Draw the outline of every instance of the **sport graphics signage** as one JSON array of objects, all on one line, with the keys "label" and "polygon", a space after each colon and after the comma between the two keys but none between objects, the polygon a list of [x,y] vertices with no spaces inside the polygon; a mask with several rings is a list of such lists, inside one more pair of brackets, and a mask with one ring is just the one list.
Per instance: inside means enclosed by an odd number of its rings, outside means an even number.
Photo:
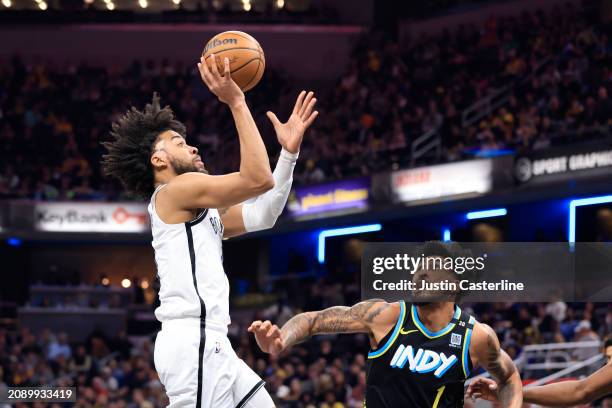
[{"label": "sport graphics signage", "polygon": [[350,211],[366,209],[368,205],[370,182],[369,178],[360,178],[316,185],[295,188],[291,194],[288,205],[288,211],[293,216],[301,216],[313,214],[346,212]]},{"label": "sport graphics signage", "polygon": [[481,194],[491,191],[493,184],[493,163],[491,159],[475,160],[404,170],[391,173],[391,186],[394,202],[406,202],[469,194]]},{"label": "sport graphics signage", "polygon": [[612,168],[612,142],[606,144],[570,146],[559,149],[553,149],[517,157],[514,166],[514,174],[517,181],[523,183],[539,180],[553,181],[575,176],[595,176],[609,172]]},{"label": "sport graphics signage", "polygon": [[61,203],[37,203],[34,208],[34,228],[39,231],[62,232],[93,232],[138,233],[150,231],[149,219],[145,204],[139,203],[81,203],[63,202]]}]

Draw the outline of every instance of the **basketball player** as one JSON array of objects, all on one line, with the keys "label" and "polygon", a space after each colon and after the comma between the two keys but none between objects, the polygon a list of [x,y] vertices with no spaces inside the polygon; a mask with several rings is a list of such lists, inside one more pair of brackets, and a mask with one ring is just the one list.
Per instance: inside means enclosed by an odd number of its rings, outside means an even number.
[{"label": "basketball player", "polygon": [[265,147],[241,90],[230,77],[229,62],[225,57],[223,77],[218,71],[216,62],[209,69],[202,59],[198,65],[202,80],[220,100],[229,106],[235,122],[240,142],[240,171],[216,177],[208,174],[197,148],[187,144],[185,126],[176,119],[169,107],[161,109],[157,95],[141,112],[134,107],[112,125],[112,141],[104,144],[108,151],[102,161],[106,173],[119,179],[131,193],[150,197],[149,211],[160,287],[159,295],[160,305],[154,313],[163,326],[155,341],[154,363],[169,398],[170,407],[223,408],[247,407],[270,408],[275,405],[263,387],[264,383],[234,352],[226,335],[229,322],[229,285],[222,264],[222,238],[272,227],[283,209],[291,187],[293,170],[304,133],[318,115],[313,110],[316,100],[311,93],[301,92],[289,120],[282,124],[272,112],[268,113],[283,149],[273,174]]},{"label": "basketball player", "polygon": [[[608,338],[604,343],[603,351],[607,361],[606,365],[585,379],[574,381],[566,381],[523,389],[524,402],[546,406],[570,406],[587,404],[606,396],[612,394],[612,338]],[[476,378],[469,386],[467,392],[468,397],[485,399],[491,401],[499,401],[498,384],[493,380],[486,378]],[[609,397],[605,403],[612,402]]]},{"label": "basketball player", "polygon": [[[382,300],[366,300],[351,307],[337,306],[320,311],[301,313],[292,318],[280,329],[269,322],[254,321],[248,330],[254,333],[258,344],[265,353],[277,354],[315,334],[344,333],[367,333],[370,337],[372,348],[368,355],[368,368],[364,408],[443,407],[463,407],[464,383],[474,367],[481,366],[488,370],[500,384],[500,400],[504,407],[520,407],[522,403],[520,376],[512,361],[500,348],[496,333],[488,326],[478,322],[454,303],[454,294],[449,301],[425,301],[409,304],[404,302],[388,303]],[[464,255],[462,249],[456,244],[429,242],[423,247],[424,258],[454,258]],[[413,280],[419,286],[422,281],[433,283],[445,280],[457,280],[454,271],[421,269],[415,272]],[[431,293],[415,293],[415,298],[421,300],[431,299]]]}]

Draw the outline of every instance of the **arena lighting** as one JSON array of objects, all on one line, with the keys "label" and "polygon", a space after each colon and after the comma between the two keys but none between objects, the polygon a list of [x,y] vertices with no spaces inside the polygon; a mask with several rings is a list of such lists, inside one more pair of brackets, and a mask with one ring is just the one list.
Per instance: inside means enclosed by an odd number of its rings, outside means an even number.
[{"label": "arena lighting", "polygon": [[90,5],[88,4],[93,4],[94,0],[84,0],[84,3]]},{"label": "arena lighting", "polygon": [[443,237],[443,241],[446,242],[452,241],[451,240],[451,230],[448,228],[443,228],[443,234],[442,232]]},{"label": "arena lighting", "polygon": [[175,5],[179,5],[181,2],[181,0],[172,0],[172,1]]},{"label": "arena lighting", "polygon": [[148,289],[149,288],[149,284],[148,280],[144,279],[143,279],[140,284],[140,287],[144,290]]},{"label": "arena lighting", "polygon": [[251,9],[251,5],[250,0],[242,0],[243,5],[243,9],[246,11],[250,11]]},{"label": "arena lighting", "polygon": [[505,216],[507,212],[506,208],[497,208],[499,209],[494,209],[478,211],[470,212],[466,213],[466,218],[469,220],[487,218]]},{"label": "arena lighting", "polygon": [[7,239],[7,244],[14,247],[18,247],[22,245],[22,240],[18,238],[12,237]]},{"label": "arena lighting", "polygon": [[146,8],[148,7],[148,3],[147,0],[139,0],[138,3],[141,8]]},{"label": "arena lighting", "polygon": [[325,264],[325,242],[326,238],[338,236],[358,234],[362,233],[380,231],[382,228],[381,224],[370,224],[366,225],[357,226],[334,229],[324,230],[319,233],[318,240],[318,260],[320,264]]},{"label": "arena lighting", "polygon": [[7,8],[10,8],[12,5],[11,1],[9,0],[2,0],[2,4]]},{"label": "arena lighting", "polygon": [[101,284],[104,286],[108,286],[110,285],[110,281],[108,277],[107,278],[106,276],[101,279]]},{"label": "arena lighting", "polygon": [[569,204],[569,211],[568,234],[568,243],[575,243],[576,233],[576,208],[578,207],[594,205],[608,203],[612,203],[612,195],[607,195],[605,196],[599,196],[587,198],[571,200]]},{"label": "arena lighting", "polygon": [[129,288],[131,286],[131,282],[130,279],[124,278],[121,282],[121,286],[124,288]]},{"label": "arena lighting", "polygon": [[107,9],[112,11],[113,9],[114,11],[115,7],[114,3],[113,3],[109,1],[107,4]]},{"label": "arena lighting", "polygon": [[46,2],[42,1],[38,4],[38,5],[40,9],[44,11],[45,9],[46,11],[48,7]]},{"label": "arena lighting", "polygon": [[285,3],[284,0],[277,0],[276,3],[277,8],[281,9],[283,8]]}]

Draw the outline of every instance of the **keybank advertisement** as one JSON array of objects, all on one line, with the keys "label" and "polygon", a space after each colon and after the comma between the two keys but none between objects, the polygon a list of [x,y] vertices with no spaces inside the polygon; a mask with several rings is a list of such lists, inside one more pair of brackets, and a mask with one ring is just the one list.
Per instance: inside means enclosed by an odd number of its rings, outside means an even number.
[{"label": "keybank advertisement", "polygon": [[367,177],[358,179],[348,180],[311,186],[299,187],[293,190],[289,199],[288,208],[290,215],[297,216],[328,212],[335,212],[344,210],[363,209],[367,208],[369,195],[370,181]]},{"label": "keybank advertisement", "polygon": [[40,231],[65,232],[99,232],[132,233],[146,232],[150,229],[146,205],[139,203],[77,203],[65,202],[63,203],[39,203],[34,206],[35,216],[34,222],[35,228]]},{"label": "keybank advertisement", "polygon": [[483,159],[411,169],[393,172],[391,178],[393,197],[393,202],[405,202],[453,196],[467,194],[481,194],[491,191],[493,183],[493,162],[489,159]]}]

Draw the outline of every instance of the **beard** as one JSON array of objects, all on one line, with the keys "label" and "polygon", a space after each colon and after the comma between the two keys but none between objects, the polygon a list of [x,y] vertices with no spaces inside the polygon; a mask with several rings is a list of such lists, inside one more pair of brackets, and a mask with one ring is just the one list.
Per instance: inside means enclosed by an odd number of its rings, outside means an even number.
[{"label": "beard", "polygon": [[179,175],[184,174],[190,172],[198,172],[206,174],[210,173],[204,168],[199,169],[194,162],[190,162],[186,163],[172,158],[171,157],[170,162],[176,174]]}]

